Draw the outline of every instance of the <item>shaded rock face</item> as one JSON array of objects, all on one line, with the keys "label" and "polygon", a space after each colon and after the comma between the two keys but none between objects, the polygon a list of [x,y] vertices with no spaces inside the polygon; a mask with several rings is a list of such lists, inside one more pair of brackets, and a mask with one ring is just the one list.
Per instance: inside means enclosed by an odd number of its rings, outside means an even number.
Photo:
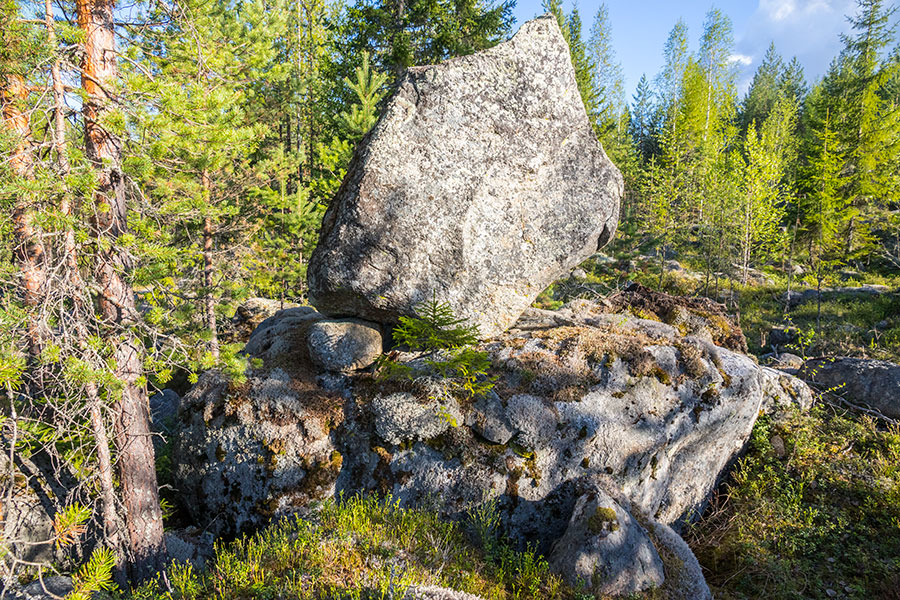
[{"label": "shaded rock face", "polygon": [[785,374],[762,369],[748,357],[717,346],[701,338],[683,335],[672,325],[621,314],[607,314],[599,305],[578,301],[556,312],[529,309],[509,332],[481,345],[489,354],[497,381],[494,391],[479,399],[455,398],[433,378],[401,384],[381,383],[370,374],[341,375],[339,384],[320,386],[325,379],[309,358],[303,330],[322,317],[292,308],[263,323],[246,348],[264,361],[242,385],[229,384],[214,372],[207,373],[182,401],[173,456],[176,487],[197,522],[221,534],[252,530],[273,516],[305,509],[312,500],[358,492],[390,493],[405,506],[438,506],[449,516],[457,516],[488,499],[497,499],[504,528],[516,540],[535,542],[545,553],[565,532],[577,500],[601,478],[618,491],[631,512],[671,526],[698,513],[722,473],[745,444],[759,410],[778,410],[783,404],[802,405],[804,384]]},{"label": "shaded rock face", "polygon": [[597,488],[578,498],[565,533],[555,544],[550,557],[551,565],[575,588],[587,588],[598,596],[629,595],[660,585],[665,581],[664,565],[647,532],[628,511],[601,489]]},{"label": "shaded rock face", "polygon": [[295,303],[266,298],[254,297],[246,300],[238,306],[232,319],[223,326],[222,336],[224,340],[245,342],[251,334],[261,322],[278,312],[285,309],[297,307]]},{"label": "shaded rock face", "polygon": [[828,389],[854,403],[868,406],[893,419],[900,419],[900,365],[885,361],[844,357],[835,359],[819,358],[806,361],[798,374],[802,378],[822,389]]},{"label": "shaded rock face", "polygon": [[383,117],[359,148],[342,186],[325,215],[319,242],[309,264],[310,301],[324,314],[357,317],[389,324],[432,297],[450,304],[456,314],[478,325],[485,339],[510,327],[541,291],[609,241],[617,225],[622,178],[596,140],[577,89],[568,49],[554,18],[542,17],[525,24],[511,40],[485,51],[434,66],[410,68],[387,106]]},{"label": "shaded rock face", "polygon": [[181,401],[178,414],[178,432],[173,441],[173,477],[184,500],[184,506],[197,524],[217,535],[231,536],[254,529],[266,523],[274,516],[301,510],[313,500],[332,495],[342,459],[334,444],[335,430],[343,420],[343,400],[337,392],[323,389],[316,383],[317,370],[308,355],[307,340],[309,326],[323,318],[310,308],[298,307],[279,312],[263,322],[254,332],[243,351],[251,357],[263,360],[264,368],[252,371],[244,384],[230,383],[219,371],[207,371]]}]

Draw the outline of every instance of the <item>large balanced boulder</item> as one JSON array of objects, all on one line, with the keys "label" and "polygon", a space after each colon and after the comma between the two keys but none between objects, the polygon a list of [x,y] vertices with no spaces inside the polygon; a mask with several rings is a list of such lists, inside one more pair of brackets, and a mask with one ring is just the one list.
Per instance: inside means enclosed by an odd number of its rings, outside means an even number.
[{"label": "large balanced boulder", "polygon": [[512,39],[488,50],[441,64],[409,69],[386,107],[384,115],[358,149],[343,184],[324,217],[320,241],[310,261],[308,273],[310,302],[321,312],[333,316],[352,316],[391,324],[425,300],[447,301],[457,315],[477,325],[485,339],[510,327],[541,291],[609,241],[616,229],[623,179],[598,143],[580,97],[566,43],[553,16],[527,22]]}]

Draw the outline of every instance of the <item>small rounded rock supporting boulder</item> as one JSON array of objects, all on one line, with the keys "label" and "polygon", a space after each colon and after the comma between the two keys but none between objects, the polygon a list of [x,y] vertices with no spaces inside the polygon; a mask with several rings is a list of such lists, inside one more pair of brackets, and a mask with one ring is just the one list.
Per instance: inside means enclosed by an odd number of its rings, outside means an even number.
[{"label": "small rounded rock supporting boulder", "polygon": [[484,339],[508,329],[541,291],[610,241],[617,225],[623,179],[598,142],[579,94],[568,48],[555,19],[548,15],[526,23],[512,39],[483,52],[407,71],[378,124],[358,149],[342,185],[324,217],[319,243],[311,258],[308,271],[310,302],[322,313],[332,316],[354,316],[390,325],[400,316],[414,314],[417,305],[432,298],[449,304],[457,316],[477,325]]},{"label": "small rounded rock supporting boulder", "polygon": [[310,326],[307,340],[310,357],[315,363],[328,371],[337,372],[346,372],[367,368],[381,355],[383,343],[380,329],[375,324],[355,319],[345,319],[343,320],[322,320]]}]

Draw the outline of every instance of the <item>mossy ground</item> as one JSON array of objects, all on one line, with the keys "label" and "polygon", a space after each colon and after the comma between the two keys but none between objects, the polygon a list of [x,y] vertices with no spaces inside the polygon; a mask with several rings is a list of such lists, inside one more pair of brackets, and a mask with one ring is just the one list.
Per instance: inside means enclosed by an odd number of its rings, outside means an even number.
[{"label": "mossy ground", "polygon": [[715,596],[723,600],[835,598],[878,600],[900,599],[900,429],[821,404],[806,414],[796,412],[780,422],[761,417],[754,430],[749,450],[701,520],[687,532],[686,538],[700,561]]},{"label": "mossy ground", "polygon": [[174,591],[164,591],[161,583],[149,583],[128,596],[133,599],[224,600],[252,599],[309,600],[367,599],[400,600],[411,585],[438,585],[479,595],[488,600],[573,598],[573,594],[550,571],[546,560],[532,551],[517,551],[496,532],[496,514],[489,506],[473,513],[468,521],[461,523],[447,521],[433,511],[400,509],[395,501],[370,496],[323,502],[307,519],[288,519],[257,534],[217,546],[213,562],[200,573],[185,565],[175,565],[165,574]]}]

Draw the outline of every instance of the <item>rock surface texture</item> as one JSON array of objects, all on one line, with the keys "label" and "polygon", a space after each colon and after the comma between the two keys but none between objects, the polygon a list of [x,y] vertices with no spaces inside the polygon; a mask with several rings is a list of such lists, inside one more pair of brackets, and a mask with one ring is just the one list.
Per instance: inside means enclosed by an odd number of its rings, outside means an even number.
[{"label": "rock surface texture", "polygon": [[383,342],[380,329],[373,324],[355,319],[344,319],[342,320],[323,320],[310,325],[308,337],[308,350],[313,361],[328,371],[341,372],[356,370],[368,367],[381,355]]},{"label": "rock surface texture", "polygon": [[309,264],[310,300],[323,314],[356,317],[391,324],[425,300],[448,302],[456,314],[478,325],[485,339],[510,327],[543,289],[604,245],[615,231],[623,185],[621,175],[597,143],[578,91],[566,43],[553,17],[542,17],[526,23],[511,40],[485,51],[433,66],[410,68],[387,106],[383,117],[359,148],[341,188],[325,215],[319,242]]},{"label": "rock surface texture", "polygon": [[876,410],[885,416],[894,419],[900,419],[900,365],[885,361],[845,357],[836,359],[824,358],[806,360],[798,375],[823,390],[830,390],[853,403],[866,405]]},{"label": "rock surface texture", "polygon": [[665,579],[663,562],[647,532],[628,511],[602,490],[597,488],[581,496],[577,501],[566,532],[556,543],[551,554],[551,565],[575,588],[587,588],[597,596],[616,596],[633,594],[662,584]]},{"label": "rock surface texture", "polygon": [[[527,310],[511,330],[479,345],[490,359],[495,388],[478,399],[461,396],[435,377],[421,376],[409,381],[381,381],[370,373],[326,374],[309,358],[307,333],[322,317],[306,309],[284,310],[259,326],[244,351],[263,360],[242,385],[228,384],[217,372],[207,372],[184,398],[179,411],[180,432],[173,451],[175,484],[198,525],[214,532],[235,534],[261,527],[270,517],[307,510],[312,500],[363,492],[389,493],[405,507],[434,506],[453,519],[486,501],[496,501],[503,530],[518,541],[533,543],[548,556],[556,544],[556,569],[569,576],[581,568],[603,573],[598,589],[639,589],[658,581],[658,558],[662,559],[665,589],[688,590],[671,598],[709,598],[698,564],[673,529],[700,512],[711,491],[746,442],[759,411],[780,411],[786,406],[807,407],[813,396],[802,382],[783,373],[758,366],[749,356],[713,344],[706,336],[687,335],[677,326],[624,313],[611,314],[609,306],[577,300],[558,311]],[[583,524],[576,507],[599,489],[609,494],[623,512],[616,521],[629,523],[632,552],[625,561],[615,538],[595,539],[587,546],[572,543],[566,555],[558,542]],[[397,358],[415,372],[425,364],[421,357],[399,353]],[[633,528],[625,513],[641,524]]]}]

